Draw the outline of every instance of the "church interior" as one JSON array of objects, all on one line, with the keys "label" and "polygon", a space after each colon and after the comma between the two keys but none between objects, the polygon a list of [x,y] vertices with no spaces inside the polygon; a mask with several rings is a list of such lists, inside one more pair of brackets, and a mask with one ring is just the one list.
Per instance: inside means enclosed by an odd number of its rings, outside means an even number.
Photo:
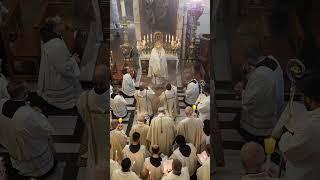
[{"label": "church interior", "polygon": [[[248,81],[244,68],[248,60],[247,49],[260,49],[252,53],[275,58],[276,66],[282,68],[284,104],[303,103],[303,93],[296,86],[296,78],[306,74],[319,74],[320,64],[318,60],[320,30],[318,24],[320,3],[316,0],[163,0],[0,0],[0,79],[0,95],[9,82],[24,81],[27,85],[28,93],[39,92],[39,73],[47,74],[41,69],[45,53],[51,49],[44,50],[46,46],[42,36],[43,28],[50,21],[64,25],[63,34],[58,34],[70,56],[69,59],[78,59],[76,70],[76,81],[80,83],[82,92],[98,90],[98,68],[107,64],[108,94],[99,100],[108,105],[99,116],[107,119],[103,126],[107,127],[105,136],[99,139],[108,139],[101,150],[105,150],[105,169],[100,170],[105,178],[113,180],[112,173],[107,170],[111,166],[111,161],[123,168],[124,160],[118,158],[118,149],[113,155],[113,144],[109,142],[113,131],[120,127],[128,145],[132,143],[131,139],[133,128],[139,125],[141,115],[145,116],[146,123],[151,129],[158,114],[164,111],[172,120],[174,127],[179,129],[181,122],[189,118],[187,107],[192,107],[193,117],[202,123],[209,122],[208,127],[204,127],[199,136],[209,148],[198,147],[197,153],[206,152],[210,155],[207,179],[228,180],[239,179],[248,173],[243,169],[242,149],[249,140],[239,129],[243,115],[243,92],[238,92],[238,81]],[[60,108],[42,100],[38,108],[44,114],[54,130],[50,137],[53,145],[55,166],[48,176],[40,177],[29,176],[24,179],[68,180],[100,179],[88,175],[92,167],[91,154],[100,151],[89,149],[98,145],[92,142],[97,134],[90,129],[84,120],[86,116],[79,112],[79,103],[74,103],[72,108]],[[0,131],[0,179],[8,180],[21,178],[20,174],[7,170],[13,166],[11,152],[2,142],[5,136],[3,127]],[[286,172],[282,152],[278,146],[269,153],[266,146],[262,145],[274,172],[281,180]],[[173,90],[175,99],[172,103],[174,107],[168,112],[168,101],[165,91]],[[118,95],[125,103],[125,115],[120,115],[115,112],[122,107],[115,102]],[[199,92],[192,103],[186,102],[192,88],[192,83]],[[189,174],[192,180],[201,180],[196,168],[206,167],[197,159],[195,174]],[[72,84],[66,87],[75,87],[73,80],[65,82]],[[152,92],[154,97],[148,100],[148,91]],[[145,179],[151,180],[151,169]],[[140,91],[147,91],[145,96],[139,95]],[[203,132],[209,128],[210,135]],[[144,180],[143,175],[135,174]],[[200,106],[205,100],[208,104]],[[129,169],[136,164],[134,160]],[[208,110],[202,113],[200,108]],[[170,141],[175,141],[177,137],[173,137]],[[138,98],[144,97],[146,102]],[[55,56],[60,56],[60,50]]]}]

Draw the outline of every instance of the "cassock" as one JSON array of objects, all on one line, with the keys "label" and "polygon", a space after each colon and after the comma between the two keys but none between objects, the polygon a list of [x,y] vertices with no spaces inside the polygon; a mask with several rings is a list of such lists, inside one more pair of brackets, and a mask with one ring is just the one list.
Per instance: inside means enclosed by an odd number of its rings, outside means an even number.
[{"label": "cassock", "polygon": [[145,146],[148,147],[147,145],[146,138],[149,130],[149,126],[145,124],[142,122],[138,121],[137,124],[133,125],[129,134],[130,137],[132,137],[132,135],[134,132],[138,132],[140,135],[140,144]]},{"label": "cassock", "polygon": [[121,167],[118,162],[114,161],[111,159],[110,160],[110,177],[111,177],[113,173],[117,170],[120,170],[121,168]]},{"label": "cassock", "polygon": [[196,151],[197,151],[195,147],[191,143],[187,143],[187,144],[191,149],[191,155],[190,153],[189,157],[185,157],[180,151],[179,148],[176,149],[170,157],[169,159],[177,159],[181,161],[183,167],[188,167],[189,174],[192,175],[194,174],[197,168],[197,156]]},{"label": "cassock", "polygon": [[137,115],[144,115],[145,113],[149,115],[149,116],[153,116],[153,109],[152,102],[155,96],[155,92],[150,88],[142,91],[138,90],[137,89],[134,95],[134,96],[136,100],[136,107]]},{"label": "cassock", "polygon": [[198,168],[196,173],[197,177],[197,180],[210,180],[210,156],[204,163],[202,166]]},{"label": "cassock", "polygon": [[[160,49],[154,48],[152,49],[150,58],[149,62],[148,77],[154,77],[168,79],[168,74],[167,61],[165,56],[165,52],[164,48],[161,47]],[[159,79],[155,79],[156,85],[158,80]]]},{"label": "cassock", "polygon": [[127,114],[127,104],[128,104],[124,97],[120,95],[116,95],[114,98],[110,98],[110,106],[114,115],[118,118],[122,118],[126,116]]},{"label": "cassock", "polygon": [[253,135],[258,136],[269,136],[271,133],[277,122],[277,107],[275,85],[275,81],[273,77],[273,72],[270,68],[263,65],[260,66],[258,65],[255,70],[248,75],[248,81],[244,91],[242,93],[242,109],[241,127],[245,130]]},{"label": "cassock", "polygon": [[210,120],[210,96],[205,96],[207,97],[202,97],[200,100],[198,97],[199,102],[197,106],[197,107],[199,114],[199,119],[201,119],[203,121],[207,119],[208,120]]},{"label": "cassock", "polygon": [[308,118],[299,120],[304,122],[295,127],[292,132],[287,132],[283,134],[280,140],[279,145],[280,150],[284,153],[286,160],[287,158],[285,180],[315,180],[319,179],[320,175],[320,168],[319,164],[320,158],[320,139],[319,141],[320,133],[320,108],[315,109],[315,110],[308,112]]},{"label": "cassock", "polygon": [[149,157],[145,159],[144,165],[144,169],[147,169],[150,173],[152,180],[161,180],[162,176],[163,176],[162,165],[162,161],[161,157],[157,158],[151,157]]},{"label": "cassock", "polygon": [[0,99],[9,98],[9,93],[8,95],[7,88],[8,82],[5,76],[1,73],[0,74]]},{"label": "cassock", "polygon": [[135,91],[135,82],[133,78],[131,77],[130,73],[126,73],[128,74],[123,75],[122,86],[122,91],[125,95],[129,96],[133,96]]},{"label": "cassock", "polygon": [[168,156],[171,154],[171,147],[174,140],[175,139],[176,131],[175,127],[174,122],[171,118],[161,113],[151,121],[151,123],[147,136],[147,140],[152,144],[149,146],[158,145],[159,145],[160,151],[164,154]]},{"label": "cassock", "polygon": [[4,146],[8,150],[13,168],[19,170],[19,175],[38,177],[43,175],[53,168],[54,160],[53,152],[54,150],[52,142],[50,140],[54,130],[44,115],[32,108],[23,101],[16,101],[5,99],[0,100],[0,144]]},{"label": "cassock", "polygon": [[89,91],[82,93],[77,103],[78,111],[83,120],[88,131],[88,154],[87,167],[87,171],[86,175],[88,179],[92,179],[94,177],[96,166],[103,164],[107,161],[107,153],[108,145],[106,137],[106,133],[108,129],[108,122],[106,121],[108,106],[107,102],[107,98],[109,98],[109,90],[102,93],[97,93],[97,90],[94,89]]},{"label": "cassock", "polygon": [[167,175],[164,175],[161,180],[190,180],[190,176],[188,170],[188,168],[187,167],[183,167],[181,170],[181,172],[180,176],[176,175],[171,172]]},{"label": "cassock", "polygon": [[171,90],[165,90],[160,96],[160,102],[161,104],[165,109],[166,114],[173,118],[175,118],[177,115],[177,88],[173,86]]},{"label": "cassock", "polygon": [[110,142],[111,146],[110,155],[111,159],[115,160],[116,161],[121,161],[123,159],[122,152],[123,148],[126,146],[127,142],[127,137],[124,132],[117,129],[110,131]]},{"label": "cassock", "polygon": [[124,172],[120,169],[116,170],[115,171],[112,175],[111,178],[111,180],[140,180],[140,179],[135,173],[131,171],[127,172]]},{"label": "cassock", "polygon": [[281,180],[278,178],[272,178],[267,174],[269,173],[263,172],[262,173],[252,174],[248,174],[244,176],[242,176],[241,180]]},{"label": "cassock", "polygon": [[199,151],[200,153],[200,146],[202,142],[203,134],[203,123],[200,119],[191,117],[188,117],[179,122],[179,123],[177,127],[177,135],[181,135],[184,136],[187,142],[192,143],[196,148],[198,153]]},{"label": "cassock", "polygon": [[190,105],[194,105],[196,102],[200,93],[200,90],[198,82],[196,80],[196,84],[195,82],[191,82],[187,85],[185,98],[185,102],[189,104]]},{"label": "cassock", "polygon": [[50,104],[57,107],[61,109],[70,109],[74,107],[81,92],[81,86],[78,78],[80,74],[79,66],[71,55],[65,43],[62,39],[58,38],[54,38],[43,44],[41,51],[41,60],[38,79],[38,95],[40,96]]},{"label": "cassock", "polygon": [[145,158],[150,155],[149,154],[147,151],[146,147],[143,145],[126,145],[122,152],[123,154],[123,158],[129,158],[133,164],[132,165],[132,171],[136,173],[139,177],[142,170]]}]

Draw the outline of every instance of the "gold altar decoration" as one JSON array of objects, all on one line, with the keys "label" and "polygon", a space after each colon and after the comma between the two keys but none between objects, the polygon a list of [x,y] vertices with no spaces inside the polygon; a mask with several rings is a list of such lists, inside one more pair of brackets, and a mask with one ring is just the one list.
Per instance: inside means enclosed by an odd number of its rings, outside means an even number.
[{"label": "gold altar decoration", "polygon": [[141,41],[137,41],[137,49],[143,53],[146,54],[150,54],[153,48],[156,47],[163,47],[166,53],[167,54],[171,54],[176,55],[181,47],[181,42],[179,38],[170,34],[166,34],[164,37],[164,34],[161,32],[155,32],[154,34],[150,33],[150,34],[143,35],[143,39]]}]

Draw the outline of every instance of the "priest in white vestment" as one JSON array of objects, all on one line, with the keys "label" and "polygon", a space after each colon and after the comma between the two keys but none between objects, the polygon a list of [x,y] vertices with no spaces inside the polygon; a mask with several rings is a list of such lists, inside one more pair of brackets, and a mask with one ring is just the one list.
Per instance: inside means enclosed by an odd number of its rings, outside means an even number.
[{"label": "priest in white vestment", "polygon": [[158,110],[159,114],[151,121],[151,123],[147,136],[147,141],[149,141],[152,147],[154,145],[159,145],[160,149],[161,152],[166,155],[169,156],[171,155],[172,151],[171,147],[174,140],[176,134],[176,130],[173,119],[168,116],[165,115],[164,109],[165,108],[161,107]]},{"label": "priest in white vestment", "polygon": [[121,168],[121,167],[118,162],[114,161],[115,160],[110,159],[110,172],[109,170],[110,174],[110,179],[112,175],[116,170],[122,169]]},{"label": "priest in white vestment", "polygon": [[[211,165],[210,163],[212,151],[211,149],[211,145],[207,145],[206,147],[206,151],[205,151],[208,156],[208,158],[203,162],[202,162],[201,166],[197,169],[196,173],[197,177],[197,180],[210,180],[211,174],[212,174],[216,171],[216,167],[214,166],[213,167],[213,172],[211,172],[210,165]],[[212,164],[214,165],[216,164]]]},{"label": "priest in white vestment", "polygon": [[77,103],[77,108],[79,113],[81,117],[85,123],[85,127],[88,131],[88,150],[87,171],[86,175],[88,180],[94,177],[96,166],[103,164],[107,161],[107,149],[108,145],[105,133],[108,131],[108,122],[106,121],[107,113],[109,107],[107,103],[108,98],[110,97],[109,94],[107,82],[107,69],[106,65],[100,65],[96,68],[95,77],[95,87],[91,90],[86,91],[82,93]]},{"label": "priest in white vestment", "polygon": [[140,180],[140,179],[135,173],[131,171],[131,167],[132,163],[130,159],[128,158],[124,158],[126,159],[122,160],[121,167],[121,169],[118,169],[113,172],[111,176],[111,180]]},{"label": "priest in white vestment", "polygon": [[60,109],[71,109],[75,107],[78,98],[81,92],[81,86],[79,80],[80,71],[78,65],[80,61],[77,54],[71,55],[68,48],[58,32],[59,27],[60,28],[64,26],[61,22],[57,22],[53,20],[49,20],[41,30],[43,44],[41,48],[41,60],[38,79],[38,87],[37,91],[38,95],[42,97],[46,101],[50,104]]},{"label": "priest in white vestment", "polygon": [[125,118],[127,115],[128,114],[127,107],[128,104],[124,97],[116,92],[113,92],[113,93],[110,98],[110,106],[112,111],[112,115],[114,119],[123,118]]},{"label": "priest in white vestment", "polygon": [[133,97],[135,90],[135,81],[133,77],[134,73],[132,70],[125,69],[124,71],[125,71],[123,76],[122,83],[122,93],[127,97]]},{"label": "priest in white vestment", "polygon": [[186,141],[192,143],[196,148],[198,153],[199,151],[200,153],[200,147],[202,142],[203,132],[203,123],[200,119],[193,117],[193,109],[189,106],[185,108],[185,112],[187,117],[178,123],[177,130],[177,134],[185,137]]},{"label": "priest in white vestment", "polygon": [[145,124],[145,116],[143,115],[139,115],[137,120],[137,124],[133,125],[130,131],[129,135],[131,138],[132,141],[132,136],[134,132],[136,132],[140,134],[140,144],[145,146],[148,150],[149,146],[146,140],[149,129],[149,125]]},{"label": "priest in white vestment", "polygon": [[123,125],[118,123],[118,122],[119,121],[115,120],[111,123],[116,124],[116,128],[110,131],[110,141],[111,147],[110,154],[110,158],[118,162],[122,160],[123,158],[122,152],[123,148],[127,145],[128,139],[124,131],[123,130]]},{"label": "priest in white vestment", "polygon": [[27,177],[40,177],[47,174],[54,166],[54,148],[51,139],[54,129],[43,114],[28,105],[25,100],[28,92],[26,83],[22,81],[11,81],[8,85],[8,92],[11,98],[12,99],[2,99],[0,102],[0,144],[8,151],[12,166],[17,170],[19,175]]},{"label": "priest in white vestment", "polygon": [[152,179],[153,180],[161,180],[161,179],[163,175],[163,169],[162,163],[163,159],[160,156],[160,150],[158,145],[155,145],[151,147],[151,153],[152,153],[151,157],[146,158],[143,166],[143,170],[148,171]]},{"label": "priest in white vestment", "polygon": [[166,114],[175,119],[177,115],[177,87],[174,86],[170,84],[168,84],[166,85],[166,89],[165,91],[161,93],[160,98],[160,103],[165,109]]},{"label": "priest in white vestment", "polygon": [[139,141],[140,137],[140,134],[136,132],[132,134],[132,141],[130,145],[126,145],[122,151],[124,159],[125,158],[130,158],[130,160],[134,163],[131,168],[133,172],[135,172],[139,177],[142,170],[145,158],[149,156],[149,152],[148,151],[144,145],[140,145]]},{"label": "priest in white vestment", "polygon": [[271,133],[277,122],[278,114],[276,92],[276,81],[274,77],[274,72],[275,67],[273,61],[267,59],[255,64],[249,62],[247,69],[248,73],[247,77],[248,81],[246,85],[244,90],[242,90],[243,86],[241,83],[238,83],[235,89],[242,93],[242,117],[240,123],[240,125],[245,135],[244,135],[246,140],[249,141],[253,140],[262,143],[264,138],[271,135]]},{"label": "priest in white vestment", "polygon": [[197,105],[197,109],[199,113],[199,119],[201,119],[203,121],[207,119],[210,120],[210,89],[208,85],[203,88],[204,97],[200,98],[198,98],[197,103],[198,101]]},{"label": "priest in white vestment", "polygon": [[181,162],[183,167],[187,167],[190,175],[191,176],[194,174],[197,168],[197,151],[195,147],[191,143],[187,143],[185,144],[181,144],[180,143],[179,148],[176,149],[170,157],[169,159],[177,159]]},{"label": "priest in white vestment", "polygon": [[185,102],[187,106],[190,106],[195,105],[196,102],[200,93],[200,89],[198,81],[195,79],[191,80],[187,85],[187,87],[185,93]]},{"label": "priest in white vestment", "polygon": [[161,84],[165,81],[168,80],[168,74],[167,61],[165,55],[165,51],[163,47],[161,42],[156,42],[155,45],[156,46],[152,49],[150,58],[149,62],[148,77],[151,77],[154,84]]},{"label": "priest in white vestment", "polygon": [[150,118],[151,119],[154,115],[153,109],[153,105],[152,101],[153,101],[155,97],[155,92],[149,87],[145,87],[142,83],[142,86],[141,84],[138,91],[137,89],[134,95],[134,96],[136,100],[136,109],[137,115],[143,115],[147,114]]},{"label": "priest in white vestment", "polygon": [[316,77],[308,77],[304,79],[302,92],[304,95],[304,103],[308,111],[307,118],[296,120],[300,122],[296,124],[293,128],[284,133],[281,137],[279,144],[279,148],[283,152],[287,161],[286,166],[285,180],[314,180],[319,179],[320,175],[320,168],[319,164],[320,158],[320,139],[319,141],[320,133],[320,77],[314,76]]},{"label": "priest in white vestment", "polygon": [[172,171],[169,173],[164,175],[161,180],[190,180],[190,176],[187,167],[183,167],[182,163],[178,159],[174,159],[172,163]]}]

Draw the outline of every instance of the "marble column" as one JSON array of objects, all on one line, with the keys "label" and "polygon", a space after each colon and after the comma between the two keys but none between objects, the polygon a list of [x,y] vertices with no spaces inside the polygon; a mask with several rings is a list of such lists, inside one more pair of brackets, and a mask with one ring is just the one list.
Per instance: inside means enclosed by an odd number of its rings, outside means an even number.
[{"label": "marble column", "polygon": [[186,49],[186,44],[187,44],[186,40],[187,36],[186,37],[187,33],[187,19],[188,21],[187,7],[186,7],[184,2],[183,9],[183,22],[182,37],[182,42],[181,40],[182,44],[181,46],[182,48],[182,54],[181,52],[182,56],[181,59],[184,60],[188,59],[187,58]]},{"label": "marble column", "polygon": [[176,35],[181,41],[182,37],[183,28],[184,12],[184,8],[185,0],[179,0],[178,4],[177,13],[177,24]]},{"label": "marble column", "polygon": [[140,1],[138,0],[133,0],[133,9],[134,19],[135,31],[136,41],[140,41],[141,39],[141,25],[140,10],[140,4],[139,6]]}]

